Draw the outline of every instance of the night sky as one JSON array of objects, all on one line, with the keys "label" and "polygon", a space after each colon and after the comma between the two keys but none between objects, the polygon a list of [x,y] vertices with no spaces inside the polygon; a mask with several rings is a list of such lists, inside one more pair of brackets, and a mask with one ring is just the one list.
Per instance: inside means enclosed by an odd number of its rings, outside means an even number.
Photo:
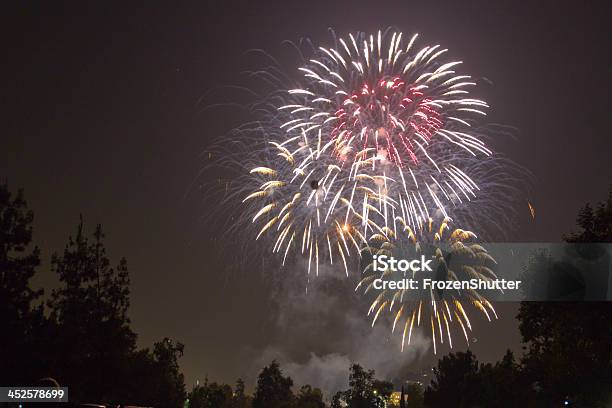
[{"label": "night sky", "polygon": [[[324,2],[260,1],[176,2],[154,7],[153,2],[39,2],[19,0],[3,13],[0,156],[0,178],[13,190],[22,187],[35,214],[34,240],[42,249],[45,262],[34,284],[51,288],[55,282],[48,265],[51,252],[62,250],[82,214],[91,231],[97,222],[105,225],[108,251],[114,260],[127,256],[132,279],[132,322],[142,347],[168,335],[187,344],[182,364],[189,385],[208,374],[211,379],[232,382],[241,375],[252,385],[257,370],[274,356],[308,380],[299,367],[340,363],[345,376],[344,362],[357,358],[389,376],[431,364],[428,358],[405,352],[401,365],[386,373],[385,358],[399,359],[396,346],[380,341],[378,346],[368,345],[373,335],[358,339],[352,334],[359,330],[326,309],[335,305],[338,293],[313,295],[318,307],[310,307],[313,300],[293,297],[307,308],[271,295],[279,289],[261,278],[261,272],[245,267],[229,280],[219,252],[212,245],[205,215],[211,211],[192,192],[202,163],[199,155],[211,141],[240,123],[230,110],[205,110],[201,98],[214,88],[235,83],[249,66],[244,52],[259,47],[274,55],[283,55],[282,41],[309,37],[322,44],[330,40],[328,26],[343,34],[355,30],[372,31],[392,25],[407,35],[418,31],[422,42],[441,44],[465,63],[464,71],[484,80],[478,93],[493,106],[488,120],[516,127],[517,140],[502,140],[494,147],[535,174],[532,201],[537,211],[535,222],[517,226],[516,241],[557,241],[573,228],[576,211],[586,202],[603,200],[611,181],[609,131],[610,51],[608,14],[593,2],[409,2]],[[498,360],[506,348],[521,349],[514,316],[517,305],[499,305],[503,318],[494,324],[481,326],[473,348],[481,360]],[[337,318],[336,329],[308,322]],[[286,323],[298,318],[299,328]],[[330,277],[331,285],[342,285]]]}]

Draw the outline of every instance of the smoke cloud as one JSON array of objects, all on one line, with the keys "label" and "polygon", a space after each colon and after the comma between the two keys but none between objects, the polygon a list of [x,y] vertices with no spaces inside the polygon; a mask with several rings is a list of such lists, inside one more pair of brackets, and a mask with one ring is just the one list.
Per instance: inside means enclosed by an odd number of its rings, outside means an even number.
[{"label": "smoke cloud", "polygon": [[354,291],[359,276],[347,277],[340,271],[327,266],[319,269],[319,276],[310,278],[305,274],[306,267],[296,267],[292,273],[286,267],[284,276],[276,282],[276,292],[274,297],[275,313],[273,326],[274,340],[263,352],[256,362],[260,368],[275,359],[279,362],[285,374],[291,376],[297,389],[305,383],[320,388],[328,398],[338,391],[348,389],[349,366],[353,363],[358,363],[367,369],[375,369],[377,378],[399,382],[405,373],[411,371],[411,365],[429,350],[429,342],[420,335],[419,331],[413,333],[411,345],[401,351],[401,330],[391,333],[391,323],[388,315],[381,315],[375,326],[371,327],[371,317],[366,316],[370,303],[361,294]]}]

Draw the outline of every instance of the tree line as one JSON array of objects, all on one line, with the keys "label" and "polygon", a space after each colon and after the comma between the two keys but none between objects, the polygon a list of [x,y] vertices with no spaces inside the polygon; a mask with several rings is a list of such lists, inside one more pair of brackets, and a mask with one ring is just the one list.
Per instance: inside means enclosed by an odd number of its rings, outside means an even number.
[{"label": "tree line", "polygon": [[136,335],[131,328],[128,316],[130,285],[127,261],[123,258],[113,265],[106,254],[102,227],[98,224],[91,235],[87,233],[82,217],[62,251],[54,252],[51,258],[51,270],[57,275],[60,285],[46,296],[43,290],[33,290],[29,284],[41,264],[40,249],[33,245],[33,212],[29,210],[22,190],[12,195],[6,185],[0,184],[0,323],[0,386],[60,385],[69,387],[69,400],[80,402],[116,402],[125,401],[146,406],[167,407],[182,407],[186,396],[183,376],[179,371],[178,358],[183,354],[183,345],[168,338],[162,339],[151,348],[137,349]]},{"label": "tree line", "polygon": [[357,408],[384,407],[393,390],[393,385],[390,381],[379,380],[374,377],[374,371],[365,369],[358,364],[352,364],[349,370],[349,388],[345,391],[338,391],[331,400],[331,405],[327,404],[321,390],[310,385],[302,385],[294,394],[293,389],[294,383],[290,377],[284,375],[277,361],[272,361],[269,365],[263,368],[258,377],[255,389],[252,395],[245,394],[244,382],[239,378],[233,391],[228,384],[209,383],[207,378],[203,385],[197,384],[188,395],[188,407],[193,408],[326,408],[337,408],[349,406]]},{"label": "tree line", "polygon": [[[566,407],[602,408],[612,406],[612,302],[522,302],[517,317],[525,353],[517,359],[509,349],[500,361],[493,363],[479,363],[475,354],[470,351],[451,353],[441,358],[433,369],[433,379],[429,385],[414,382],[395,385],[401,389],[399,407],[457,408]],[[375,378],[375,372],[354,364],[349,367],[347,390],[337,392],[326,405],[320,390],[307,385],[300,388],[297,394],[292,394],[292,378],[283,375],[276,361],[261,370],[253,396],[244,396],[244,383],[239,382],[234,393],[229,385],[212,383],[198,386],[189,394],[191,406],[199,408],[231,407],[242,408],[342,408],[375,408],[391,406],[394,384]],[[580,210],[577,219],[578,231],[563,236],[566,242],[583,246],[585,252],[593,251],[594,243],[612,243],[612,188],[610,188],[607,199],[594,208],[588,203]],[[537,267],[537,256],[533,265],[528,265],[527,269]]]},{"label": "tree line", "polygon": [[[139,349],[128,316],[130,288],[128,264],[124,258],[113,264],[105,251],[103,228],[99,225],[89,234],[82,219],[62,250],[52,254],[50,266],[61,284],[49,293],[32,289],[30,282],[41,265],[40,249],[33,244],[33,212],[29,210],[22,190],[13,195],[6,185],[0,184],[0,352],[0,386],[58,384],[70,387],[70,399],[77,402],[118,403],[123,402],[152,407],[235,408],[375,408],[391,406],[394,383],[375,378],[375,372],[354,364],[347,368],[347,389],[325,398],[320,389],[308,385],[296,386],[275,361],[262,369],[252,394],[246,393],[244,381],[240,378],[234,386],[205,380],[187,392],[178,362],[184,351],[184,345],[169,338],[162,339],[150,348]],[[594,408],[612,406],[612,302],[522,302],[517,318],[524,345],[524,354],[517,360],[509,350],[500,362],[481,364],[471,351],[450,353],[439,360],[430,384],[394,384],[402,389],[399,407],[459,407],[541,407],[566,406]],[[577,219],[578,231],[563,237],[568,243],[612,243],[612,187],[606,200],[593,208],[588,204],[580,210]]]}]

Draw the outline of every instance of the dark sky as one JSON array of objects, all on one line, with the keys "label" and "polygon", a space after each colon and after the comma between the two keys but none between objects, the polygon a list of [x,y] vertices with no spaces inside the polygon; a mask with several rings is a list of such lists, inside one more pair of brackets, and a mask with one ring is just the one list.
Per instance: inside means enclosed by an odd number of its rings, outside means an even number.
[{"label": "dark sky", "polygon": [[[490,120],[518,128],[518,140],[495,146],[536,175],[533,200],[537,213],[535,223],[518,227],[518,240],[555,241],[572,228],[575,213],[584,202],[603,200],[611,180],[609,140],[610,43],[609,22],[603,4],[550,1],[533,2],[333,1],[264,1],[170,2],[158,6],[151,2],[40,2],[20,0],[3,12],[0,159],[0,177],[13,189],[24,187],[30,204],[35,211],[35,239],[47,261],[36,282],[47,287],[54,282],[47,266],[51,251],[61,250],[82,213],[90,226],[102,222],[107,233],[109,252],[114,259],[127,256],[132,276],[132,320],[142,346],[168,335],[187,344],[183,367],[189,382],[208,374],[213,379],[229,381],[244,375],[252,383],[254,369],[269,356],[282,354],[290,365],[312,362],[310,351],[343,362],[343,356],[359,359],[364,351],[348,341],[321,337],[318,342],[302,341],[304,337],[321,335],[311,331],[288,333],[282,315],[270,300],[270,289],[255,272],[244,270],[238,279],[226,281],[217,251],[211,245],[204,215],[209,211],[189,194],[200,167],[198,155],[214,139],[237,123],[230,113],[203,111],[200,98],[215,86],[237,83],[241,72],[249,67],[243,53],[252,48],[262,48],[274,55],[282,54],[281,42],[307,36],[322,42],[329,40],[328,26],[343,34],[350,30],[370,31],[393,25],[407,34],[419,31],[422,41],[442,44],[465,62],[465,70],[493,83],[482,88],[486,100],[492,105]],[[474,349],[484,359],[498,359],[506,347],[518,348],[518,333],[513,318],[515,305],[503,305],[505,319],[483,328]],[[305,321],[319,317],[317,309],[310,315],[299,309],[295,314]]]}]

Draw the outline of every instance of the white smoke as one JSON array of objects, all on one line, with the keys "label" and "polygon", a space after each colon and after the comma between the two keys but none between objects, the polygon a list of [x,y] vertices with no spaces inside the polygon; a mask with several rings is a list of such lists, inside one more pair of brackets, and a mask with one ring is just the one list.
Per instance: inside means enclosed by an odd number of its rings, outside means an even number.
[{"label": "white smoke", "polygon": [[371,316],[367,317],[368,303],[361,294],[354,291],[356,279],[347,278],[342,272],[328,267],[320,268],[319,277],[304,278],[305,270],[299,267],[291,274],[286,267],[284,279],[280,280],[276,297],[277,311],[274,343],[264,350],[257,362],[260,368],[275,359],[279,362],[284,373],[292,377],[296,389],[305,384],[320,388],[329,399],[336,391],[348,388],[349,367],[353,363],[359,363],[363,368],[376,370],[376,378],[391,380],[401,378],[402,373],[410,369],[410,364],[429,350],[429,343],[417,332],[413,334],[411,344],[401,352],[401,329],[391,334],[389,315],[381,315],[375,326],[371,328]]}]

